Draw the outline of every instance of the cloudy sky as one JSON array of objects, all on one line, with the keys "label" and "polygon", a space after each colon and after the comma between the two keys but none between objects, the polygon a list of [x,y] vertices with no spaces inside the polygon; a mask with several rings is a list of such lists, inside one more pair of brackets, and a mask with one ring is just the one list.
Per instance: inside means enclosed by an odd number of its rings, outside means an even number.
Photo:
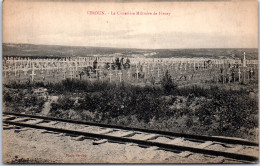
[{"label": "cloudy sky", "polygon": [[[186,1],[182,2],[178,1],[172,2],[144,2],[140,3],[132,2],[125,3],[119,2],[86,2],[74,0],[73,3],[67,0],[62,2],[57,0],[41,0],[35,1],[31,0],[25,1],[6,0],[3,5],[3,43],[25,43],[55,45],[92,46],[134,48],[257,48],[258,42],[257,1],[200,1],[194,2]],[[170,13],[170,16],[154,15],[111,15],[111,12],[158,12]],[[106,15],[89,15],[87,11],[103,11]]]}]

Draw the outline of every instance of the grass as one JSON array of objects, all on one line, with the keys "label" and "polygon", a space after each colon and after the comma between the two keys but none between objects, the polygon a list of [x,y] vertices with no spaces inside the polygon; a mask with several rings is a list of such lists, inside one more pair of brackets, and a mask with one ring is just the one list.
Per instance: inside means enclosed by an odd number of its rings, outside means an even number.
[{"label": "grass", "polygon": [[31,88],[27,89],[18,89],[4,88],[3,93],[3,99],[5,107],[5,111],[18,112],[18,113],[23,112],[30,114],[35,114],[41,112],[41,111],[43,108],[44,103],[46,102],[46,98],[36,95]]},{"label": "grass", "polygon": [[257,98],[250,98],[246,89],[235,90],[227,89],[223,89],[213,86],[207,89],[197,86],[193,86],[182,88],[178,88],[174,81],[166,73],[161,87],[148,86],[144,87],[134,86],[126,83],[116,84],[105,82],[95,82],[72,80],[65,80],[59,83],[54,84],[50,83],[45,84],[41,83],[20,84],[14,83],[5,86],[4,93],[4,101],[9,108],[17,108],[12,110],[17,112],[18,108],[25,109],[29,107],[31,110],[26,111],[36,113],[35,109],[41,109],[44,103],[42,98],[33,94],[33,89],[41,87],[48,89],[49,95],[59,95],[58,101],[51,104],[49,115],[54,117],[84,120],[113,124],[164,130],[187,133],[198,134],[232,136],[251,139],[255,139],[257,134],[254,129],[258,127],[258,102]]}]

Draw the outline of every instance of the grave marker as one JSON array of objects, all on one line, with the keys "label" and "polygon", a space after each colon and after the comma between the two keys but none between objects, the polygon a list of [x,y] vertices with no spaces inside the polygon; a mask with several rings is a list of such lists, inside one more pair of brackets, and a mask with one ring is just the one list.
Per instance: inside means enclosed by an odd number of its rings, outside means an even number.
[{"label": "grave marker", "polygon": [[241,80],[241,74],[240,67],[238,72],[239,76],[239,83]]},{"label": "grave marker", "polygon": [[74,75],[72,70],[70,73],[70,77],[72,81]]},{"label": "grave marker", "polygon": [[88,78],[93,78],[91,76],[93,73],[91,69],[90,68],[90,73],[89,71],[90,77]]},{"label": "grave marker", "polygon": [[136,69],[136,76],[138,80],[139,78],[139,72],[137,67]]},{"label": "grave marker", "polygon": [[158,64],[158,70],[157,75],[158,73],[158,79],[160,76],[160,69]]},{"label": "grave marker", "polygon": [[100,68],[99,70],[99,79],[102,79],[102,72],[103,72]]},{"label": "grave marker", "polygon": [[111,69],[109,75],[110,83],[112,80],[112,75],[114,74],[111,73]]},{"label": "grave marker", "polygon": [[246,67],[246,58],[245,53],[244,51],[243,63],[243,67]]},{"label": "grave marker", "polygon": [[128,78],[130,78],[131,75],[130,68],[127,73],[128,74]]},{"label": "grave marker", "polygon": [[35,72],[34,71],[33,69],[31,75],[30,73],[31,77],[31,81],[34,82],[34,76],[36,76]]},{"label": "grave marker", "polygon": [[119,75],[120,83],[122,80],[122,74],[121,70],[118,74]]},{"label": "grave marker", "polygon": [[251,80],[253,76],[253,72],[252,67],[250,72],[251,74],[250,78]]},{"label": "grave marker", "polygon": [[99,73],[100,69],[96,68],[98,69],[95,69],[96,73],[96,79],[99,79]]},{"label": "grave marker", "polygon": [[66,71],[64,71],[63,74],[63,79],[66,79]]}]

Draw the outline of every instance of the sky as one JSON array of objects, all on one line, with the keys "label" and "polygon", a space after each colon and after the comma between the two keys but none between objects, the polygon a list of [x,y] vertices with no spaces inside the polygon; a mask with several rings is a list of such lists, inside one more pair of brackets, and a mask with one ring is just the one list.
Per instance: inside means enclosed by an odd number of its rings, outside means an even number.
[{"label": "sky", "polygon": [[[23,43],[53,45],[86,46],[133,48],[146,48],[150,49],[167,48],[258,48],[258,24],[257,1],[251,0],[243,1],[239,0],[231,1],[197,1],[193,2],[189,1],[141,2],[97,2],[76,0],[72,1],[67,0],[62,2],[58,0],[5,0],[3,4],[3,43]],[[157,15],[121,15],[120,12],[131,12],[129,13],[144,12],[157,13]],[[105,15],[89,15],[90,11],[102,11]],[[170,13],[170,15],[159,15],[159,12]],[[116,15],[111,15],[112,11]]]}]

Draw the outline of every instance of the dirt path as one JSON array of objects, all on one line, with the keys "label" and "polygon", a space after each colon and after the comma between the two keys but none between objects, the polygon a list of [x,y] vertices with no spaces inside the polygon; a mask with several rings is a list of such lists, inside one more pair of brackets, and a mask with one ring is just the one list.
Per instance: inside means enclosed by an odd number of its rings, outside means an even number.
[{"label": "dirt path", "polygon": [[48,96],[48,101],[45,102],[43,109],[41,113],[41,115],[46,116],[47,116],[49,112],[51,107],[51,103],[56,102],[58,100],[58,96]]}]

